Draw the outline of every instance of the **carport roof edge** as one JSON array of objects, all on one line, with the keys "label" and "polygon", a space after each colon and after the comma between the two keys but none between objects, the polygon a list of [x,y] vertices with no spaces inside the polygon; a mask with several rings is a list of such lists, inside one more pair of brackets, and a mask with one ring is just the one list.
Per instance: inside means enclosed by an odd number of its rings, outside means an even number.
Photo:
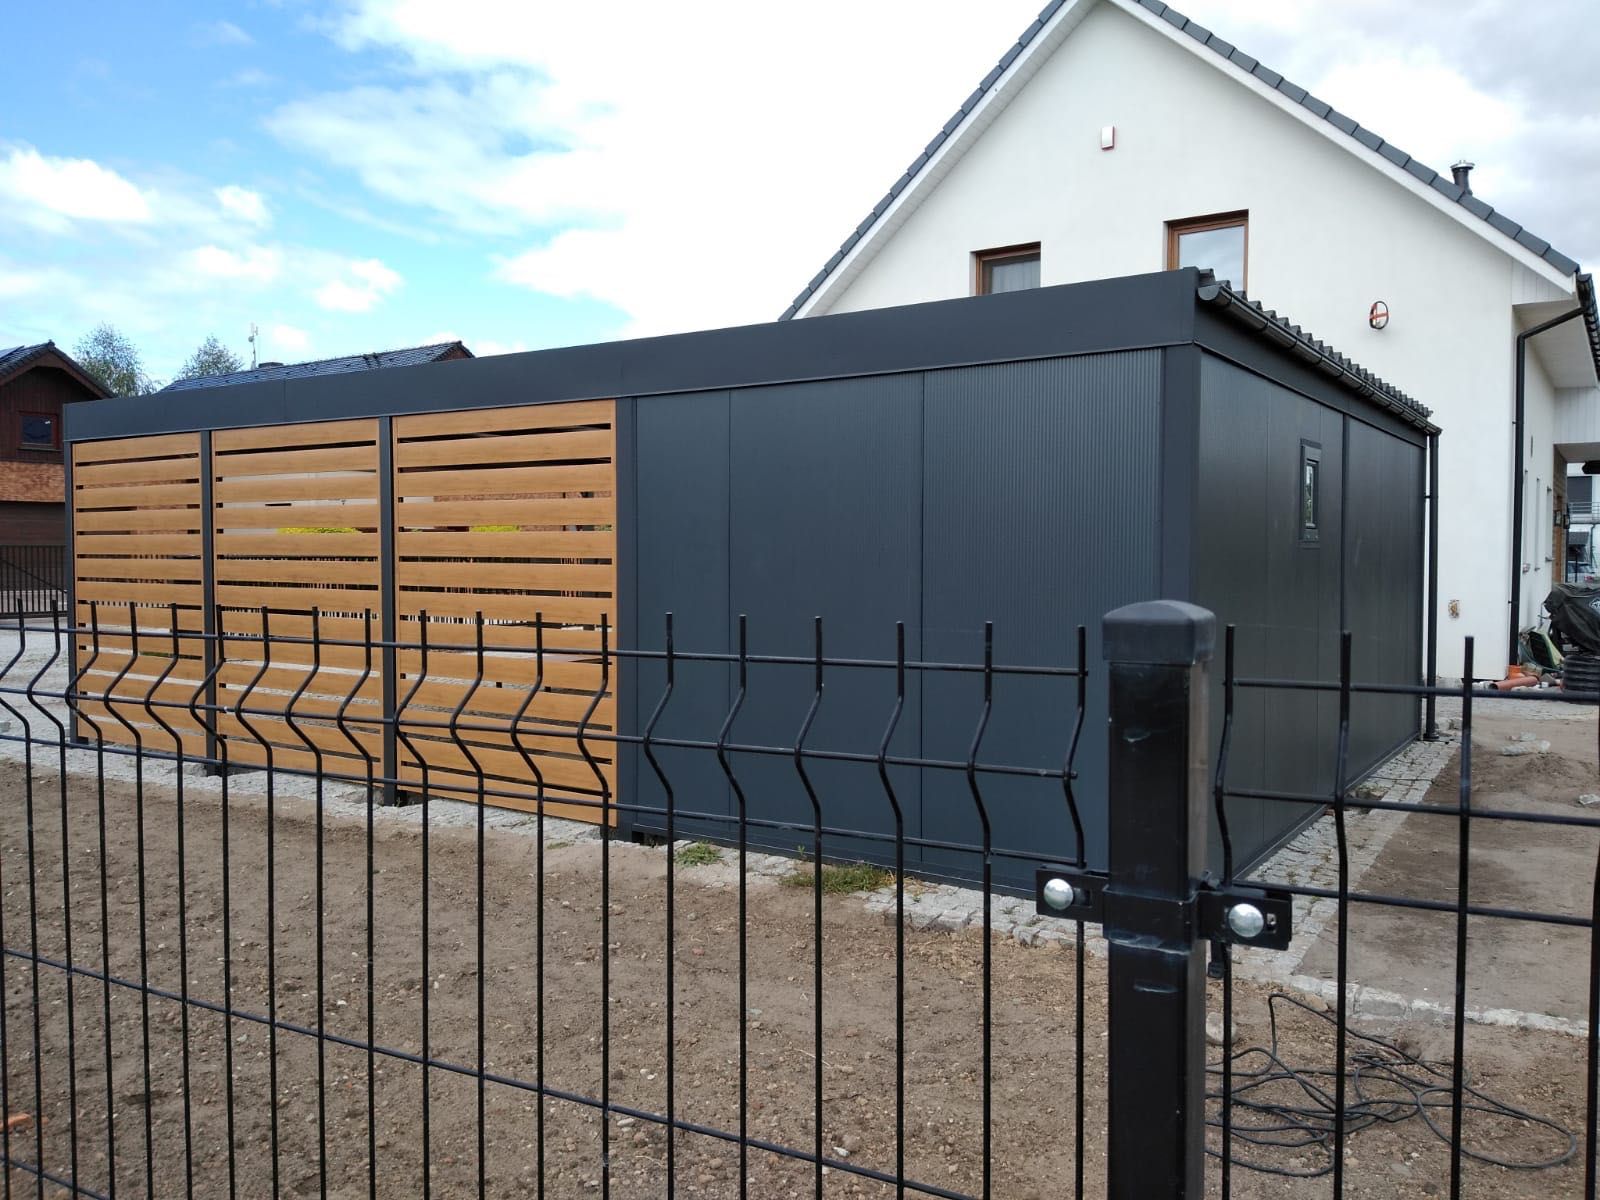
[{"label": "carport roof edge", "polygon": [[[816,318],[342,374],[267,381],[79,403],[66,410],[65,439],[76,441],[350,418],[614,398],[649,397],[1192,345],[1254,360],[1265,375],[1302,372],[1303,392],[1319,377],[1368,407],[1427,435],[1436,432],[1426,408],[1287,322],[1192,268]],[[1227,327],[1246,336],[1217,331],[1217,312],[1233,316]]]}]

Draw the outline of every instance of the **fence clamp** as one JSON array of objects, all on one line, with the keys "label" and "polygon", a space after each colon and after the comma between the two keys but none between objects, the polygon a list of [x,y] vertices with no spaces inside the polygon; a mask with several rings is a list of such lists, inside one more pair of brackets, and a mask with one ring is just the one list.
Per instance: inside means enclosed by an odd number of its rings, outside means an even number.
[{"label": "fence clamp", "polygon": [[[1204,880],[1194,899],[1194,930],[1198,939],[1275,950],[1288,949],[1292,936],[1292,897],[1287,893],[1270,889],[1235,886],[1216,891]],[[1107,875],[1076,867],[1044,866],[1036,871],[1036,910],[1039,915],[1105,923]],[[1132,901],[1123,897],[1124,909]]]},{"label": "fence clamp", "polygon": [[1220,891],[1204,886],[1197,894],[1198,930],[1201,937],[1215,942],[1277,950],[1288,949],[1292,937],[1292,897],[1287,893],[1270,889],[1233,886]]}]

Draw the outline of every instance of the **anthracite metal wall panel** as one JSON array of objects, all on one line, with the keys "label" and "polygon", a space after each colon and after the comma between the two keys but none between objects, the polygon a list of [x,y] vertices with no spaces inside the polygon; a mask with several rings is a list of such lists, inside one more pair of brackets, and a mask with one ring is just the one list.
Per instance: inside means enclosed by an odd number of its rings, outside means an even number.
[{"label": "anthracite metal wall panel", "polygon": [[[712,392],[651,399],[636,404],[634,422],[634,509],[619,514],[619,521],[633,522],[637,588],[634,629],[627,632],[627,645],[644,650],[664,650],[664,614],[673,613],[677,646],[689,652],[727,649],[728,607],[728,518],[729,392]],[[730,704],[732,671],[722,664],[678,662],[674,693],[655,732],[664,738],[707,739],[719,728]],[[731,812],[730,792],[713,756],[697,750],[662,748],[655,752],[673,785],[676,806],[681,811]],[[639,661],[624,718],[633,720],[625,732],[642,732],[663,692],[666,671],[658,660]],[[623,749],[618,756],[634,758],[628,776],[637,779],[638,792],[623,801],[664,808],[666,795],[642,755]],[[725,824],[683,823],[683,837],[725,832]],[[623,814],[624,826],[638,823],[634,814]]]},{"label": "anthracite metal wall panel", "polygon": [[[1347,502],[1348,528],[1345,547],[1348,626],[1353,632],[1352,654],[1355,679],[1361,682],[1410,684],[1417,681],[1422,641],[1422,604],[1420,591],[1403,586],[1415,577],[1419,560],[1417,532],[1423,519],[1424,452],[1352,420],[1350,424],[1350,494]],[[1418,730],[1418,703],[1414,698],[1370,696],[1352,710],[1351,755],[1355,768],[1365,770]]]},{"label": "anthracite metal wall panel", "polygon": [[[1156,594],[1160,538],[1158,513],[1161,352],[1145,351],[928,373],[925,421],[924,648],[931,660],[981,662],[984,620],[993,620],[997,662],[1069,665],[1075,661],[1075,629],[1086,624],[1091,684],[1076,784],[1092,862],[1103,863],[1105,848],[1105,675],[1099,648],[1101,617],[1112,608]],[[1073,681],[1028,681],[998,677],[993,713],[979,756],[990,761],[1060,767],[1068,749],[1076,703]],[[998,848],[1071,854],[1076,850],[1061,786],[989,778],[981,785]],[[924,753],[940,759],[965,760],[981,713],[981,678],[943,674],[924,682]],[[977,845],[981,823],[965,777],[941,771],[924,779],[924,823],[930,837]],[[932,855],[934,867],[974,877],[980,867],[972,855]],[[1024,887],[1032,877],[1032,866],[1000,859],[995,877]]]},{"label": "anthracite metal wall panel", "polygon": [[[1201,365],[1200,488],[1194,519],[1194,600],[1216,612],[1220,627],[1235,624],[1238,675],[1306,680],[1338,679],[1340,629],[1355,629],[1355,674],[1361,680],[1416,683],[1420,632],[1421,564],[1416,552],[1420,524],[1421,448],[1207,353]],[[1230,785],[1331,797],[1334,784],[1338,702],[1333,693],[1238,691],[1227,773]],[[1353,705],[1350,773],[1357,778],[1417,730],[1415,701],[1357,697]],[[1314,807],[1284,802],[1230,799],[1227,812],[1237,868],[1264,854],[1317,813]],[[1320,458],[1318,527],[1315,541],[1305,538],[1301,518],[1301,454],[1308,443]],[[1221,740],[1221,647],[1213,681],[1214,744]]]},{"label": "anthracite metal wall panel", "polygon": [[[897,621],[906,622],[908,658],[920,653],[922,482],[922,375],[914,374],[739,390],[733,393],[731,424],[730,622],[746,612],[751,653],[803,657],[814,655],[814,618],[822,617],[826,657],[894,659]],[[822,697],[807,744],[854,753],[876,753],[895,704],[895,672],[880,669],[824,668]],[[734,730],[734,740],[763,745],[792,746],[815,695],[813,670],[792,665],[756,665],[750,666],[748,694]],[[800,826],[803,832],[756,831],[752,839],[790,849],[810,846],[814,811],[791,758],[744,754],[733,761],[754,813]],[[806,765],[827,825],[883,834],[894,830],[892,809],[873,764],[812,761]],[[892,859],[892,844],[832,838],[823,847],[827,856]],[[909,836],[920,835],[918,781],[912,772],[895,780]],[[915,754],[917,694],[911,693],[894,752]]]}]

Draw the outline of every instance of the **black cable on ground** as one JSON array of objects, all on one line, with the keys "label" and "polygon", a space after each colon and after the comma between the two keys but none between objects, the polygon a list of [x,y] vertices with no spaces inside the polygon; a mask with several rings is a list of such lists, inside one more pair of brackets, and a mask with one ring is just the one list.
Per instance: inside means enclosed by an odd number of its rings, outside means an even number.
[{"label": "black cable on ground", "polygon": [[[1284,992],[1269,995],[1270,1045],[1247,1047],[1232,1053],[1232,1162],[1239,1167],[1279,1176],[1314,1179],[1331,1173],[1335,1123],[1334,1068],[1289,1064],[1280,1050],[1279,1004],[1288,1005],[1333,1030],[1336,1017]],[[1378,1125],[1420,1120],[1436,1139],[1450,1145],[1451,1063],[1421,1059],[1391,1041],[1349,1028],[1346,1070],[1348,1078],[1344,1127],[1347,1136]],[[1557,1167],[1575,1157],[1578,1137],[1556,1121],[1514,1107],[1473,1086],[1469,1080],[1463,1091],[1463,1111],[1505,1123],[1502,1134],[1494,1139],[1495,1152],[1462,1144],[1463,1157],[1507,1169],[1536,1170]],[[1208,1091],[1207,1126],[1221,1131],[1221,1091]],[[1536,1139],[1565,1145],[1559,1152],[1540,1155]],[[1293,1155],[1314,1160],[1302,1166],[1269,1161]],[[1221,1080],[1221,1062],[1207,1066],[1213,1084]],[[1208,1144],[1207,1154],[1220,1158],[1220,1147]],[[1527,1153],[1511,1154],[1520,1139]]]}]

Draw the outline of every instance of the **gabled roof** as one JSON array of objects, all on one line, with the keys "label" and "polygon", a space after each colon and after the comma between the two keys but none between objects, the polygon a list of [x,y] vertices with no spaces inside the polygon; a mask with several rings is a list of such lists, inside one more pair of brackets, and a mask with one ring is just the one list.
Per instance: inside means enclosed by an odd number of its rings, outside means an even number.
[{"label": "gabled roof", "polygon": [[[1565,275],[1577,275],[1580,264],[1455,183],[1319,99],[1160,0],[1112,0],[1123,7],[1146,10],[1239,69],[1401,169]],[[1051,0],[969,96],[821,270],[797,296],[779,320],[791,319],[821,286],[970,115],[1010,67],[1032,45],[1058,11],[1072,0]],[[1600,319],[1596,319],[1593,286],[1589,287],[1590,329],[1597,369],[1600,373]],[[1579,295],[1586,290],[1580,281]]]},{"label": "gabled roof", "polygon": [[51,341],[39,344],[0,349],[0,385],[36,366],[47,366],[62,370],[97,398],[110,398],[111,391],[89,374],[73,359]]},{"label": "gabled roof", "polygon": [[354,372],[395,367],[412,366],[454,358],[471,358],[473,353],[460,341],[442,343],[292,364],[271,364],[240,372],[175,380],[160,391],[176,391]]}]

